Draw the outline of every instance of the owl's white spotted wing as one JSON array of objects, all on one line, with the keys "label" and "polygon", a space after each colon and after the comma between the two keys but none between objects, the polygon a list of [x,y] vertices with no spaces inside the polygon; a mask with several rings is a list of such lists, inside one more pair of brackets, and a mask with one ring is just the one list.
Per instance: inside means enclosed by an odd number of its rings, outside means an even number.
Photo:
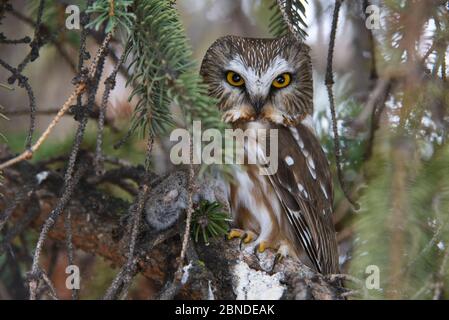
[{"label": "owl's white spotted wing", "polygon": [[331,177],[326,157],[316,137],[307,126],[300,124],[296,127],[287,128],[283,127],[278,130],[279,138],[279,148],[278,169],[276,173],[268,177],[283,207],[296,239],[296,245],[301,246],[315,267],[322,274],[338,273],[338,252],[334,228],[332,220],[332,200],[333,194]]}]

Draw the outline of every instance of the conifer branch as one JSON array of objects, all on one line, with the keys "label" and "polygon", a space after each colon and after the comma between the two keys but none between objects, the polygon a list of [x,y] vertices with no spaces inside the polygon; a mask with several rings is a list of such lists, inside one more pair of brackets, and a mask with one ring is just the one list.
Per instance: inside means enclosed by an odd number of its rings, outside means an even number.
[{"label": "conifer branch", "polygon": [[274,12],[270,19],[269,29],[271,33],[278,37],[282,36],[290,32],[293,34],[298,41],[303,41],[307,35],[306,31],[307,25],[305,21],[305,15],[307,0],[275,0],[271,8]]}]

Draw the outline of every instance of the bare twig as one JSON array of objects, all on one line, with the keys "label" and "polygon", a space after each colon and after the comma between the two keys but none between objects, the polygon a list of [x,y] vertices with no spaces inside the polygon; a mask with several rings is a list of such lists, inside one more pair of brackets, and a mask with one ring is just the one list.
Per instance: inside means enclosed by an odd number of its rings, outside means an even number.
[{"label": "bare twig", "polygon": [[363,292],[363,296],[366,300],[369,296],[368,290],[365,283],[361,280],[353,276],[346,274],[332,274],[325,277],[332,281],[330,282],[334,282],[338,280],[349,281],[350,281],[356,284],[360,289],[347,292],[342,294],[343,297],[347,296],[352,295],[358,294],[360,290]]},{"label": "bare twig", "polygon": [[[69,97],[60,109],[47,128],[36,142],[32,145],[30,149],[26,150],[21,154],[16,157],[9,160],[1,164],[0,165],[0,170],[4,169],[21,161],[31,159],[33,155],[39,148],[42,144],[48,137],[56,125],[62,117],[69,109],[73,104],[76,98],[80,97],[87,87],[85,83],[81,82],[75,89],[73,93]],[[97,54],[89,68],[89,75],[92,79],[95,73],[98,62],[101,57],[104,56],[106,48],[111,38],[112,34],[113,33],[109,33],[104,40],[103,45],[99,49]]]},{"label": "bare twig", "polygon": [[[30,111],[26,110],[5,110],[7,111],[3,111],[3,116],[13,117],[17,116],[21,116],[28,115]],[[36,116],[43,116],[56,115],[59,111],[59,109],[50,109],[46,110],[37,110],[36,112]],[[93,111],[88,114],[89,117],[98,121],[99,115],[100,117],[99,107],[96,103],[94,106],[95,107]],[[112,132],[119,132],[119,129],[115,126],[113,121],[110,121],[106,118],[104,118],[104,126],[108,126]],[[66,113],[62,116],[69,116],[72,114],[68,113]]]},{"label": "bare twig", "polygon": [[19,162],[26,160],[31,159],[33,155],[39,148],[42,144],[48,137],[56,125],[62,117],[69,109],[72,105],[76,98],[84,92],[86,88],[85,84],[79,84],[76,88],[66,101],[62,106],[58,112],[49,125],[36,142],[32,145],[30,149],[25,150],[24,152],[17,156],[1,164],[0,165],[0,171]]},{"label": "bare twig", "polygon": [[12,214],[18,205],[20,205],[25,200],[29,198],[30,198],[30,192],[32,191],[33,187],[34,186],[26,185],[21,192],[17,193],[15,197],[0,216],[0,231],[1,231]]},{"label": "bare twig", "polygon": [[[0,256],[5,252],[9,250],[10,248],[11,241],[21,234],[32,222],[40,212],[39,204],[33,191],[27,192],[28,199],[19,205],[23,206],[27,206],[29,208],[23,216],[19,220],[15,222],[13,226],[7,230],[7,232],[2,235],[2,240],[0,244]],[[18,206],[14,209],[16,209],[20,206]]]},{"label": "bare twig", "polygon": [[22,38],[18,39],[7,39],[3,37],[2,33],[0,33],[0,43],[5,44],[26,44],[30,42],[31,41],[30,37],[26,36]]},{"label": "bare twig", "polygon": [[[45,37],[46,36],[51,44],[53,44],[58,52],[61,56],[67,63],[74,72],[76,72],[76,65],[64,47],[63,43],[58,40],[58,33],[52,35],[48,34],[49,30],[42,22],[39,29],[41,33],[46,33]],[[14,17],[34,28],[38,25],[29,17],[14,9],[10,10],[10,12]]]},{"label": "bare twig", "polygon": [[[30,284],[30,299],[35,300],[44,293],[47,292],[53,300],[58,300],[56,290],[51,280],[43,270],[39,269],[33,274],[28,274],[28,280]],[[40,288],[42,290],[38,290],[40,281],[44,281],[45,286]]]},{"label": "bare twig", "polygon": [[129,42],[125,49],[111,74],[105,81],[105,89],[103,95],[101,104],[99,108],[98,125],[97,141],[96,148],[95,165],[97,174],[99,175],[104,171],[103,164],[103,156],[102,152],[103,136],[107,103],[109,99],[110,92],[114,89],[116,80],[117,74],[126,57],[127,50]]},{"label": "bare twig", "polygon": [[[34,25],[34,36],[30,44],[31,49],[27,55],[19,65],[15,68],[7,68],[12,74],[8,81],[11,85],[18,79],[19,86],[23,87],[27,92],[29,98],[30,104],[30,124],[26,140],[26,147],[28,150],[31,146],[33,136],[35,128],[35,120],[36,104],[34,95],[31,87],[29,83],[27,78],[21,74],[29,62],[36,60],[39,56],[39,51],[41,47],[45,44],[44,38],[41,33],[41,28],[43,13],[45,5],[45,0],[40,0],[39,6],[38,6],[36,22]],[[5,63],[1,64],[5,67]]]},{"label": "bare twig", "polygon": [[116,299],[119,295],[122,299],[126,297],[128,292],[129,287],[132,280],[137,271],[137,266],[139,259],[136,255],[136,247],[137,239],[141,226],[142,216],[149,189],[148,183],[149,163],[151,156],[154,141],[151,135],[148,138],[146,158],[146,176],[138,194],[136,202],[133,206],[130,207],[131,221],[131,230],[127,255],[127,261],[116,276],[107,291],[103,299],[107,300]]},{"label": "bare twig", "polygon": [[[70,211],[66,214],[64,223],[66,234],[66,245],[67,255],[68,265],[73,265],[74,263],[74,252],[73,241],[72,224],[72,220],[71,213]],[[72,300],[77,300],[78,298],[78,291],[75,287],[72,290]]]},{"label": "bare twig", "polygon": [[59,300],[58,299],[55,287],[50,279],[45,272],[41,270],[41,275],[42,279],[47,286],[48,287],[50,296],[55,300]]},{"label": "bare twig", "polygon": [[190,236],[190,230],[193,211],[193,202],[194,182],[194,176],[195,174],[193,164],[193,147],[192,138],[190,138],[190,161],[189,168],[188,191],[188,204],[186,220],[185,225],[185,229],[183,237],[182,247],[179,259],[179,265],[175,277],[180,280],[182,275],[182,269],[184,265],[184,261],[189,240]]},{"label": "bare twig", "polygon": [[[38,285],[36,278],[39,270],[39,260],[43,245],[48,233],[55,223],[57,218],[61,215],[65,207],[69,202],[75,187],[81,177],[86,172],[85,164],[80,166],[80,168],[74,176],[75,164],[84,134],[88,119],[84,111],[81,115],[80,123],[77,130],[74,143],[72,148],[66,173],[65,172],[63,193],[57,205],[43,225],[36,247],[33,259],[32,269],[30,273],[31,277],[29,284],[31,299],[36,298],[36,292]],[[90,85],[86,89],[88,90],[87,99],[87,104],[86,109],[92,108],[103,68],[108,45],[111,38],[111,32],[106,37],[102,45],[99,49],[89,68],[89,78],[80,83],[88,81]]]},{"label": "bare twig", "polygon": [[23,76],[20,72],[19,68],[14,68],[8,64],[4,61],[0,59],[0,65],[6,69],[11,72],[13,80],[9,79],[9,83],[12,84],[14,83],[16,78],[18,81],[18,85],[26,90],[28,96],[29,104],[30,112],[29,110],[30,118],[30,124],[26,140],[26,148],[29,148],[31,146],[32,138],[34,132],[35,126],[36,106],[36,102],[34,94],[30,84],[27,77]]},{"label": "bare twig", "polygon": [[360,207],[352,198],[349,193],[345,184],[342,170],[341,159],[342,157],[340,145],[340,140],[338,132],[335,108],[335,104],[333,90],[334,79],[333,78],[333,67],[332,69],[336,33],[337,27],[340,8],[343,0],[335,0],[335,6],[333,16],[330,38],[327,61],[327,66],[325,82],[327,88],[328,96],[332,118],[333,129],[334,137],[334,144],[336,161],[336,165],[338,177],[342,190],[345,196],[352,205],[356,208]]},{"label": "bare twig", "polygon": [[53,226],[56,222],[56,220],[62,212],[70,200],[75,186],[79,180],[86,170],[85,166],[82,166],[80,170],[74,175],[73,179],[70,179],[70,183],[66,184],[63,196],[59,200],[57,205],[46,220],[41,230],[38,241],[36,245],[33,260],[32,267],[30,273],[29,272],[30,277],[29,281],[30,299],[32,300],[36,299],[36,291],[38,288],[38,280],[40,276],[40,272],[39,261],[44,242],[46,238],[48,233]]},{"label": "bare twig", "polygon": [[180,254],[178,258],[178,267],[174,275],[174,279],[166,283],[164,287],[158,295],[158,299],[165,300],[169,300],[174,298],[181,288],[182,284],[181,282],[185,266],[184,261],[189,248],[189,244],[191,243],[191,234],[190,230],[193,211],[193,203],[194,181],[195,171],[193,165],[193,148],[192,139],[191,137],[189,142],[190,146],[190,162],[189,167],[188,188],[188,196],[187,213],[185,221],[184,233],[182,239],[182,245]]}]

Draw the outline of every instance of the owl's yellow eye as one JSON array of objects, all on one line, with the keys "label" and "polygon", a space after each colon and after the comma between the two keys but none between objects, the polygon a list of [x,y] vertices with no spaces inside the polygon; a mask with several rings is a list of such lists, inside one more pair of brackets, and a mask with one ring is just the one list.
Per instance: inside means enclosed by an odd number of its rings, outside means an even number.
[{"label": "owl's yellow eye", "polygon": [[278,89],[283,88],[289,85],[291,81],[291,75],[288,73],[285,73],[278,75],[272,83],[273,86]]},{"label": "owl's yellow eye", "polygon": [[244,85],[245,82],[242,76],[237,73],[232,71],[228,71],[226,75],[227,82],[233,86],[239,87]]}]

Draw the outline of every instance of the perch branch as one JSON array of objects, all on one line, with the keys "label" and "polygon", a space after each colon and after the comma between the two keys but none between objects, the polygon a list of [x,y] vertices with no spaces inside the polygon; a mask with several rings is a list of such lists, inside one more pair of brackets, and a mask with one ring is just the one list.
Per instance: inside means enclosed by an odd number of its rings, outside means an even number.
[{"label": "perch branch", "polygon": [[[280,292],[271,298],[299,299],[340,299],[340,289],[320,275],[315,273],[298,261],[288,258],[277,264],[271,273],[271,269],[275,253],[268,251],[259,256],[260,261],[254,256],[252,246],[239,248],[239,241],[226,241],[222,239],[214,239],[208,247],[200,243],[194,244],[199,256],[195,259],[204,262],[200,268],[191,268],[179,292],[174,298],[202,299],[209,298],[202,293],[202,289],[210,287],[214,299],[257,298],[268,298],[269,290],[254,290],[264,281],[270,281]],[[128,258],[126,249],[129,244],[123,224],[123,212],[127,211],[128,203],[100,192],[83,177],[83,188],[74,189],[70,201],[64,209],[66,214],[71,213],[72,222],[72,239],[74,247],[104,258],[114,265],[125,265]],[[143,223],[135,246],[136,272],[153,281],[156,289],[162,288],[168,279],[172,279],[178,266],[178,258],[183,244],[177,226],[158,232]],[[59,199],[59,194],[64,182],[60,175],[37,164],[22,162],[16,166],[8,168],[4,171],[5,179],[2,191],[8,199],[22,189],[25,181],[35,181],[36,175],[44,170],[49,172],[47,178],[34,186],[37,206],[33,203],[29,206],[37,208],[37,214],[28,226],[39,231]],[[63,219],[58,219],[48,233],[48,237],[57,241],[64,242],[67,237]],[[29,210],[27,204],[21,204],[14,210],[8,223],[13,224],[20,222]],[[92,165],[87,167],[86,177],[92,175],[93,171]],[[245,284],[242,277],[254,278],[254,282]],[[5,209],[6,203],[0,198],[0,210]],[[188,189],[188,185],[176,187]],[[149,198],[147,203],[154,201]]]}]

